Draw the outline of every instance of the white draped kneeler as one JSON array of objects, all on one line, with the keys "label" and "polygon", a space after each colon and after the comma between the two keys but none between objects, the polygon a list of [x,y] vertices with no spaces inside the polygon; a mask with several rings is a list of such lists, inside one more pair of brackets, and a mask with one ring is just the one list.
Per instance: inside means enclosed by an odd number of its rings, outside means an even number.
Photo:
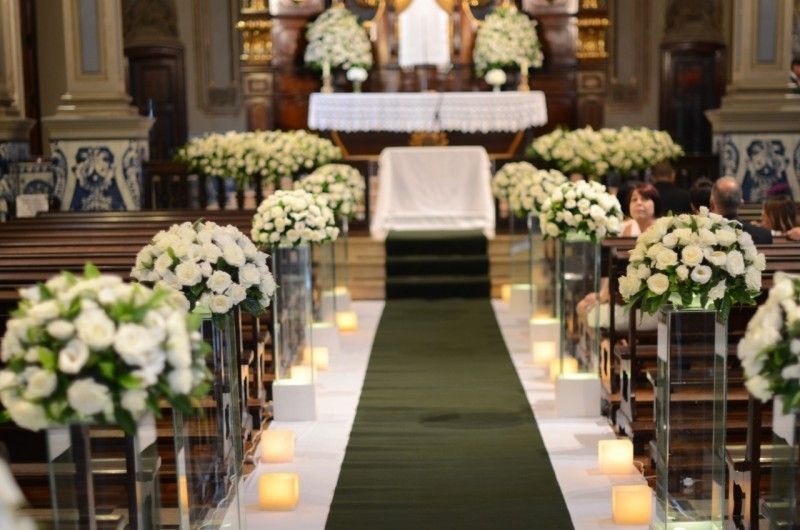
[{"label": "white draped kneeler", "polygon": [[341,344],[339,332],[335,324],[327,322],[315,322],[312,326],[312,345],[315,347],[327,347],[330,356],[334,356],[340,353],[341,349]]},{"label": "white draped kneeler", "polygon": [[275,381],[272,386],[273,398],[273,417],[275,421],[284,421],[288,422],[305,421],[316,421],[316,412],[315,389],[313,383],[298,383],[290,381]]},{"label": "white draped kneeler", "polygon": [[601,415],[601,387],[599,375],[591,373],[564,374],[557,378],[555,383],[556,397],[556,410],[559,417],[596,417]]},{"label": "white draped kneeler", "polygon": [[536,287],[530,284],[511,284],[511,290],[510,307],[513,313],[527,317],[530,317],[536,304]]}]

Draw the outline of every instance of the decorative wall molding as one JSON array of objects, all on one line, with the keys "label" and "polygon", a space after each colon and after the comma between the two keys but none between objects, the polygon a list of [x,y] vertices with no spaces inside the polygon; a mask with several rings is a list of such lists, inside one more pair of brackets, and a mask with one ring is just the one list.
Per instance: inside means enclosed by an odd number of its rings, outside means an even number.
[{"label": "decorative wall molding", "polygon": [[238,0],[193,0],[193,6],[195,57],[195,77],[198,105],[208,114],[238,114],[241,102],[240,71],[239,67],[240,45],[239,34],[236,30],[235,25],[238,19]]},{"label": "decorative wall molding", "polygon": [[125,47],[145,45],[151,45],[164,42],[179,42],[179,38],[177,26],[177,12],[174,0],[123,0],[123,32]]},{"label": "decorative wall molding", "polygon": [[723,11],[722,0],[669,0],[667,7],[663,42],[724,42],[723,27]]},{"label": "decorative wall molding", "polygon": [[644,104],[648,89],[651,58],[648,29],[651,25],[651,3],[637,0],[611,0],[609,3],[610,17],[613,22],[608,33],[610,53],[608,69],[609,102],[616,106],[623,106],[631,108],[637,108]]},{"label": "decorative wall molding", "polygon": [[577,23],[578,27],[578,42],[576,56],[579,59],[605,59],[609,56],[606,50],[606,33],[609,26],[609,19],[604,17],[593,17],[589,18],[580,18]]},{"label": "decorative wall molding", "polygon": [[272,57],[272,21],[267,19],[252,19],[248,20],[240,20],[235,27],[242,33],[242,52],[240,58],[244,63],[268,63]]}]

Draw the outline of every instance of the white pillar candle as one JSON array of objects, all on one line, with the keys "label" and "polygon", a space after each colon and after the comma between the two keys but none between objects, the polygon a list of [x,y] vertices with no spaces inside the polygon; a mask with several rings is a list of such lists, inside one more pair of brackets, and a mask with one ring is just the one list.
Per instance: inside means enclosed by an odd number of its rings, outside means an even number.
[{"label": "white pillar candle", "polygon": [[577,373],[578,367],[577,359],[570,357],[566,357],[563,361],[563,374],[561,371],[561,358],[555,358],[550,361],[550,378],[551,384],[555,382],[559,375],[566,375]]},{"label": "white pillar candle", "polygon": [[650,523],[652,516],[652,493],[650,488],[645,484],[640,485],[621,485],[612,487],[612,514],[614,523],[620,525],[645,525]]},{"label": "white pillar candle", "polygon": [[338,329],[342,332],[353,332],[357,330],[358,326],[358,318],[356,313],[352,311],[344,311],[336,313],[336,322]]},{"label": "white pillar candle", "polygon": [[290,376],[291,381],[297,383],[303,383],[307,384],[313,382],[313,368],[309,365],[310,366],[302,365],[296,365],[291,367]]},{"label": "white pillar candle", "polygon": [[511,285],[509,284],[505,284],[501,285],[501,300],[506,303],[509,303],[511,298]]},{"label": "white pillar candle", "polygon": [[299,500],[299,476],[295,473],[265,473],[259,477],[258,483],[259,497],[259,508],[263,510],[276,511],[290,511],[295,509]]},{"label": "white pillar candle", "polygon": [[322,346],[315,346],[310,349],[307,346],[303,351],[303,365],[311,365],[313,359],[313,366],[318,371],[324,371],[329,369],[329,348]]},{"label": "white pillar candle", "polygon": [[295,443],[294,434],[291,430],[274,429],[270,429],[262,433],[260,443],[260,460],[265,463],[284,463],[291,462],[294,457],[294,449]]},{"label": "white pillar candle", "polygon": [[598,468],[601,473],[608,474],[630,474],[634,470],[633,465],[633,446],[630,439],[615,439],[613,440],[602,440],[598,441]]},{"label": "white pillar candle", "polygon": [[533,341],[532,346],[533,363],[537,365],[548,365],[556,356],[557,347],[556,346],[556,342],[552,341]]}]

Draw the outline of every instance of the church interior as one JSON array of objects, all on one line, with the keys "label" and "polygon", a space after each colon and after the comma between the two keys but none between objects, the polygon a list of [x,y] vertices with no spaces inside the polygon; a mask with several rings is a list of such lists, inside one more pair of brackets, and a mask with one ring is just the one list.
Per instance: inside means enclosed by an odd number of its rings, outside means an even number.
[{"label": "church interior", "polygon": [[0,530],[530,529],[776,530],[800,526],[800,0],[0,0]]}]

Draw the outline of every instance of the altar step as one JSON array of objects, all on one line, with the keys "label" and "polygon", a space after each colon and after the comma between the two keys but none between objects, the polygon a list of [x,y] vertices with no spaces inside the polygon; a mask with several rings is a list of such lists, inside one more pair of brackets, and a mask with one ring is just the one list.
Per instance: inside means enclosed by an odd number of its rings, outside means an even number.
[{"label": "altar step", "polygon": [[457,232],[413,232],[391,233],[386,241],[386,299],[411,298],[488,298],[490,293],[488,245],[485,237],[479,231],[461,231]]}]

